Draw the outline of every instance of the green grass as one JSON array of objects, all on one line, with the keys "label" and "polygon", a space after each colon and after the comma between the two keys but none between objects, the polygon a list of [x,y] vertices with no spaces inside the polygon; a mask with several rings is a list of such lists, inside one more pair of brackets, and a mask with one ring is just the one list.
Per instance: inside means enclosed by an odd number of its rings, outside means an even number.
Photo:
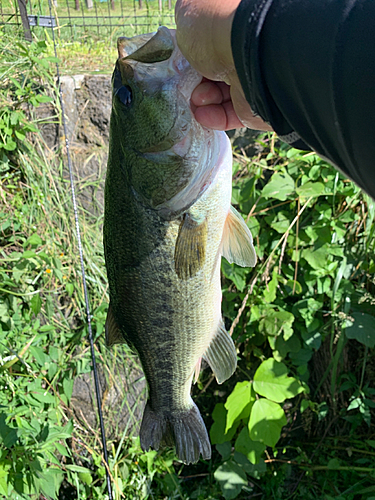
[{"label": "green grass", "polygon": [[[175,27],[174,18],[174,1],[170,10],[168,2],[164,0],[160,11],[156,0],[148,1],[143,0],[143,7],[139,9],[139,3],[131,0],[115,0],[113,10],[111,2],[102,2],[94,0],[92,9],[88,9],[84,0],[79,1],[79,10],[75,10],[75,0],[59,0],[56,7],[52,1],[52,14],[56,20],[55,32],[60,45],[77,41],[91,44],[105,40],[115,42],[118,36],[131,36],[142,33],[154,31],[161,25],[165,25],[171,28]],[[5,0],[2,4],[2,22],[21,22],[20,17],[16,15],[18,9],[16,0]],[[33,0],[27,4],[28,14],[39,16],[50,16],[48,0]],[[43,38],[43,28],[33,26],[32,31],[39,38]]]}]

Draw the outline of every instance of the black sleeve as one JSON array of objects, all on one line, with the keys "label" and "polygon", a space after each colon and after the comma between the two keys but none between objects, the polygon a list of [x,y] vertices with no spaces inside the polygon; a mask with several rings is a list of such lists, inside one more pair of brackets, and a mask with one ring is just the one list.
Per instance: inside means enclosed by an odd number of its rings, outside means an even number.
[{"label": "black sleeve", "polygon": [[242,0],[237,10],[232,27],[232,51],[237,71],[246,97],[254,112],[271,125],[281,139],[300,149],[312,149],[329,160],[375,199],[375,0]]}]

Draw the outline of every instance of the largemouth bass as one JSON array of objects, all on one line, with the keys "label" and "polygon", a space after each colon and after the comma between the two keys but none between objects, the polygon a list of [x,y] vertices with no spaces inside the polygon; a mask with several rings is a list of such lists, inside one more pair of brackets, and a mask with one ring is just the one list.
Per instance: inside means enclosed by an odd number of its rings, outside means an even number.
[{"label": "largemouth bass", "polygon": [[129,38],[120,38],[118,42],[119,56],[113,76],[113,96],[110,129],[110,149],[105,190],[104,248],[109,285],[110,303],[106,324],[106,337],[108,345],[126,341],[138,354],[147,380],[148,396],[140,431],[140,441],[143,450],[175,445],[177,458],[187,464],[211,457],[211,448],[206,428],[199,411],[191,397],[191,383],[203,357],[208,363],[220,384],[232,375],[236,367],[236,349],[224,326],[221,315],[220,256],[244,266],[255,266],[256,256],[250,232],[241,216],[230,206],[231,192],[232,154],[230,143],[225,133],[205,129],[195,120],[190,107],[191,93],[202,77],[190,66],[177,47],[174,32],[163,27],[156,33]]}]

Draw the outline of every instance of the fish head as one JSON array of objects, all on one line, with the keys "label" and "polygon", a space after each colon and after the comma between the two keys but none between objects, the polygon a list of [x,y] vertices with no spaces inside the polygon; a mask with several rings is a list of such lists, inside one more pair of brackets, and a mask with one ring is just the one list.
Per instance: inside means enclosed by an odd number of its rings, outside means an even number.
[{"label": "fish head", "polygon": [[189,132],[194,119],[190,106],[190,98],[193,90],[203,78],[189,64],[180,51],[177,45],[174,31],[161,26],[157,32],[130,38],[123,37],[118,39],[118,58],[112,79],[113,95],[112,107],[117,123],[118,132],[116,138],[120,142],[123,149],[130,149],[139,153],[156,153],[169,150],[184,139]]}]

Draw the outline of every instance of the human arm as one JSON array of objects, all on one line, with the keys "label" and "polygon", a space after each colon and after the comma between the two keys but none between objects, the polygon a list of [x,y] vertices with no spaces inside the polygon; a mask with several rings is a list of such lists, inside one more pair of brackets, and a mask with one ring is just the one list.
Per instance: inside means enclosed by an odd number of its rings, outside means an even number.
[{"label": "human arm", "polygon": [[204,125],[214,129],[227,130],[244,126],[260,130],[271,130],[270,126],[254,115],[245,97],[235,69],[231,46],[231,31],[233,19],[240,0],[177,0],[176,7],[177,41],[183,53],[193,67],[199,71],[205,78],[202,84],[197,87],[192,96],[192,102],[197,119]]},{"label": "human arm", "polygon": [[[300,149],[312,149],[326,158],[367,192],[375,199],[375,56],[375,31],[372,26],[375,15],[375,2],[371,0],[244,0],[238,2],[235,14],[229,22],[228,18],[220,24],[221,28],[213,33],[207,22],[201,24],[209,27],[204,32],[204,38],[212,36],[214,42],[221,34],[226,56],[223,60],[226,65],[230,62],[227,54],[228,22],[231,26],[231,46],[235,69],[231,66],[225,82],[238,89],[236,81],[230,79],[235,73],[251,110],[273,128],[283,140]],[[197,3],[216,4],[218,0],[179,0],[181,4]],[[197,31],[193,36],[198,57],[201,42]],[[258,129],[251,121],[240,120],[248,127]],[[220,71],[204,76],[219,79]],[[212,47],[209,55],[215,60],[217,55]],[[239,118],[244,110],[237,107]],[[212,62],[207,60],[207,67],[212,68]],[[206,4],[206,19],[210,12]],[[213,20],[219,15],[215,12]],[[177,22],[177,40],[179,26]],[[200,63],[203,69],[203,58]]]}]

